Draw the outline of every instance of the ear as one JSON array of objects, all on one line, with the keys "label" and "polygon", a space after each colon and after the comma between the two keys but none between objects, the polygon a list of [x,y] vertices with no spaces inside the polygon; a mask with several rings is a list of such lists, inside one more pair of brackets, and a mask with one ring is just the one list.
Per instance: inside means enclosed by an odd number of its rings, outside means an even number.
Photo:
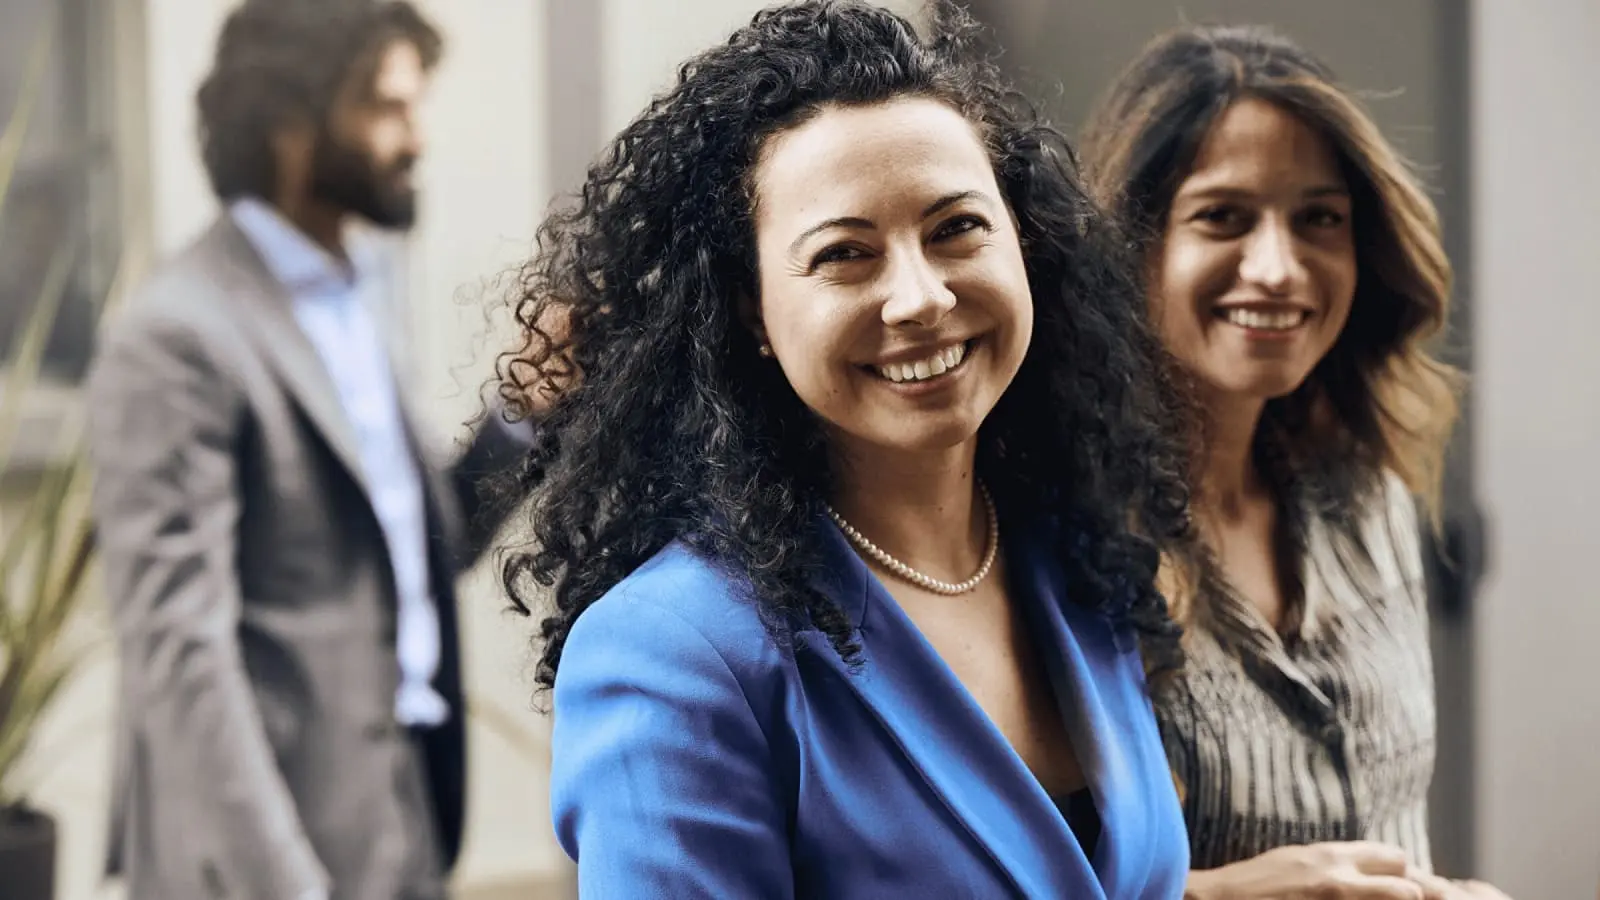
[{"label": "ear", "polygon": [[758,347],[768,344],[768,338],[761,312],[759,300],[752,296],[742,293],[736,302],[736,313],[740,323],[750,332]]},{"label": "ear", "polygon": [[296,199],[309,183],[316,138],[315,129],[305,120],[297,118],[279,125],[271,131],[270,144],[276,171],[276,188],[279,196],[265,199],[274,200],[281,208],[292,197]]}]

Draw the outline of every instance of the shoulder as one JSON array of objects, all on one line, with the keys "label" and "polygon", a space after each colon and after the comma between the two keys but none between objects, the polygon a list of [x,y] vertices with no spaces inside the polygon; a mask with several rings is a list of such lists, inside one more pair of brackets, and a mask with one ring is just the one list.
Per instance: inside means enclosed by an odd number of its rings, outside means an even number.
[{"label": "shoulder", "polygon": [[765,628],[755,602],[742,578],[676,542],[667,546],[582,612],[572,627],[563,647],[556,685],[558,704],[564,684],[602,675],[642,680],[695,670],[722,669],[742,686],[762,679],[782,664],[781,654]]},{"label": "shoulder", "polygon": [[102,327],[101,341],[114,343],[127,340],[152,340],[179,346],[212,342],[218,337],[228,318],[226,299],[197,246],[191,246],[152,268],[119,308],[106,317]]},{"label": "shoulder", "polygon": [[247,347],[220,270],[216,226],[189,246],[156,264],[118,307],[103,316],[97,338],[99,367],[115,369],[128,361],[142,369],[155,359],[210,371],[228,371]]},{"label": "shoulder", "polygon": [[1419,514],[1417,498],[1401,478],[1394,472],[1386,470],[1382,473],[1379,492],[1372,502],[1372,508],[1363,525],[1365,539],[1375,561],[1381,566],[1390,560],[1396,569],[1395,576],[1406,582],[1420,582],[1424,575],[1422,568],[1422,522]]}]

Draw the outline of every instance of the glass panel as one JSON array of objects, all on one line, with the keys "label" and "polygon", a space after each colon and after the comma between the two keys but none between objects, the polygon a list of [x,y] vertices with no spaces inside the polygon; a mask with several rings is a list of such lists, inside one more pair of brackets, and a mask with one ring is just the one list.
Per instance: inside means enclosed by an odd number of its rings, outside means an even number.
[{"label": "glass panel", "polygon": [[0,121],[10,121],[17,110],[42,39],[46,56],[10,190],[0,214],[0,353],[8,356],[16,336],[40,300],[50,290],[62,291],[61,307],[45,354],[44,375],[51,381],[73,383],[80,379],[88,360],[96,311],[109,283],[121,242],[112,136],[110,36],[102,5],[89,0],[12,0],[0,5]]}]

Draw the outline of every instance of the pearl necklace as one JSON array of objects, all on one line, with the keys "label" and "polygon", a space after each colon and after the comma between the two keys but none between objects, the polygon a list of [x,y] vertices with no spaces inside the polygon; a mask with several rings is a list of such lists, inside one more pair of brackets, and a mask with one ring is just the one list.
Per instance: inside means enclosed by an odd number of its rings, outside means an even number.
[{"label": "pearl necklace", "polygon": [[996,558],[999,541],[999,525],[994,503],[986,487],[980,482],[978,486],[985,505],[987,517],[987,545],[984,557],[976,573],[965,581],[954,583],[940,581],[914,569],[883,550],[865,537],[829,505],[825,504],[826,511],[852,544],[894,574],[907,581],[934,593],[951,596],[965,594],[975,589],[988,575]]}]

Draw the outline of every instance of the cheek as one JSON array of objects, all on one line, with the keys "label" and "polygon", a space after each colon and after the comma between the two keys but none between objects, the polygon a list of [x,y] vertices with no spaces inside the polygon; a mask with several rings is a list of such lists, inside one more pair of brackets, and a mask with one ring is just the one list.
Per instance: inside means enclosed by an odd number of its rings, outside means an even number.
[{"label": "cheek", "polygon": [[366,144],[372,157],[381,166],[385,166],[393,162],[399,155],[405,142],[405,132],[402,126],[385,123],[379,125],[369,132]]},{"label": "cheek", "polygon": [[822,389],[845,349],[845,322],[813,298],[769,294],[770,299],[762,301],[761,312],[767,341],[771,344],[787,378],[800,394]]},{"label": "cheek", "polygon": [[1008,259],[1005,267],[992,282],[997,288],[994,293],[1000,308],[998,316],[1008,320],[1015,330],[1018,340],[1024,347],[1031,342],[1034,318],[1034,300],[1025,264],[1019,248],[1015,248],[1013,257]]},{"label": "cheek", "polygon": [[1185,239],[1174,239],[1163,254],[1160,283],[1161,293],[1172,306],[1186,308],[1192,311],[1205,305],[1228,290],[1237,278],[1238,262],[1236,255],[1224,246]]},{"label": "cheek", "polygon": [[1202,249],[1187,243],[1176,243],[1164,251],[1157,270],[1151,280],[1150,315],[1162,338],[1171,350],[1181,355],[1195,343],[1201,340],[1207,301],[1226,289],[1228,280],[1225,267]]},{"label": "cheek", "polygon": [[1319,268],[1320,287],[1331,314],[1330,318],[1341,330],[1348,319],[1358,282],[1358,266],[1353,251],[1331,255]]},{"label": "cheek", "polygon": [[1193,305],[1182,298],[1170,299],[1163,293],[1150,298],[1150,316],[1159,337],[1167,349],[1181,359],[1192,360],[1203,340],[1200,324],[1196,321]]}]

